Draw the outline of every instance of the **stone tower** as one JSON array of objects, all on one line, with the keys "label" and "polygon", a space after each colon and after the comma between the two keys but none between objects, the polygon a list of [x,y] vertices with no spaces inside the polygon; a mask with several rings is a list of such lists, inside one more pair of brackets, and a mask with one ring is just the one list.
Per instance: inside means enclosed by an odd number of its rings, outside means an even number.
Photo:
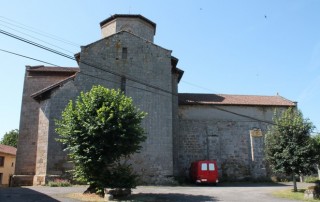
[{"label": "stone tower", "polygon": [[156,31],[156,24],[148,19],[140,15],[121,15],[117,14],[119,15],[114,15],[109,18],[108,18],[100,23],[102,35],[103,38],[114,34],[121,31],[125,31],[129,32],[146,40],[152,42]]}]

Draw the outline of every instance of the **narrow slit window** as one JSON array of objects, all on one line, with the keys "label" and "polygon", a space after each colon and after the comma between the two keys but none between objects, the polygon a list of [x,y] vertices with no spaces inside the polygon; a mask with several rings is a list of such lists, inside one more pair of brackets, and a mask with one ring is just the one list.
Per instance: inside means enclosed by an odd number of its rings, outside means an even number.
[{"label": "narrow slit window", "polygon": [[122,59],[127,59],[127,51],[128,51],[126,47],[125,47],[123,48],[122,49]]},{"label": "narrow slit window", "polygon": [[121,77],[121,91],[124,93],[126,93],[126,77]]}]

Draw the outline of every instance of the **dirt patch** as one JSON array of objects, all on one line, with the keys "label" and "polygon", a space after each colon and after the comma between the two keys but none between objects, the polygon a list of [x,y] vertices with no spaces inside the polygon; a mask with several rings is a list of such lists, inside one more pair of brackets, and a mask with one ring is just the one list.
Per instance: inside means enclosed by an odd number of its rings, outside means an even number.
[{"label": "dirt patch", "polygon": [[105,201],[104,198],[101,197],[95,194],[91,194],[75,193],[69,193],[71,194],[67,194],[66,197],[79,200],[81,201],[96,202]]}]

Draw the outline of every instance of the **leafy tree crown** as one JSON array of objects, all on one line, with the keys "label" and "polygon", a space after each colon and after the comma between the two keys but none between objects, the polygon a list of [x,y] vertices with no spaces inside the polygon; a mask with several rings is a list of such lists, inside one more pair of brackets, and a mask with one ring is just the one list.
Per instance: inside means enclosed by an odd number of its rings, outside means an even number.
[{"label": "leafy tree crown", "polygon": [[[121,159],[141,150],[141,144],[146,138],[141,123],[146,114],[140,111],[134,106],[131,98],[127,97],[120,91],[107,89],[101,86],[95,86],[88,92],[82,92],[75,102],[70,101],[62,113],[62,118],[56,121],[57,126],[56,131],[60,136],[58,140],[64,145],[75,165],[74,176],[85,181],[94,186],[102,188],[105,187],[119,186],[119,181],[117,185],[112,184],[115,180],[112,179],[112,173],[116,172],[112,169],[120,166],[115,166]],[[126,186],[133,186],[134,183],[130,184]],[[127,168],[124,170],[128,171],[131,170]]]},{"label": "leafy tree crown", "polygon": [[312,143],[310,136],[311,132],[314,127],[312,123],[307,119],[304,119],[302,113],[298,110],[294,108],[290,108],[286,110],[281,114],[276,113],[274,119],[274,124],[268,132],[266,136],[266,149],[265,147],[266,158],[269,164],[274,172],[279,173],[290,175],[295,174],[306,174],[312,172],[314,169],[315,160],[317,155]]}]

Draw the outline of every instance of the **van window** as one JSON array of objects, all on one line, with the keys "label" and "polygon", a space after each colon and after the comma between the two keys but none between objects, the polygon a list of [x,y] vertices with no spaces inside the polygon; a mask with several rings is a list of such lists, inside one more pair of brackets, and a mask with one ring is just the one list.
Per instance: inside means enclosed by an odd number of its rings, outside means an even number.
[{"label": "van window", "polygon": [[210,171],[214,171],[215,169],[215,167],[213,163],[209,163],[209,169]]},{"label": "van window", "polygon": [[203,171],[207,171],[207,163],[202,163],[201,166],[201,170]]}]

